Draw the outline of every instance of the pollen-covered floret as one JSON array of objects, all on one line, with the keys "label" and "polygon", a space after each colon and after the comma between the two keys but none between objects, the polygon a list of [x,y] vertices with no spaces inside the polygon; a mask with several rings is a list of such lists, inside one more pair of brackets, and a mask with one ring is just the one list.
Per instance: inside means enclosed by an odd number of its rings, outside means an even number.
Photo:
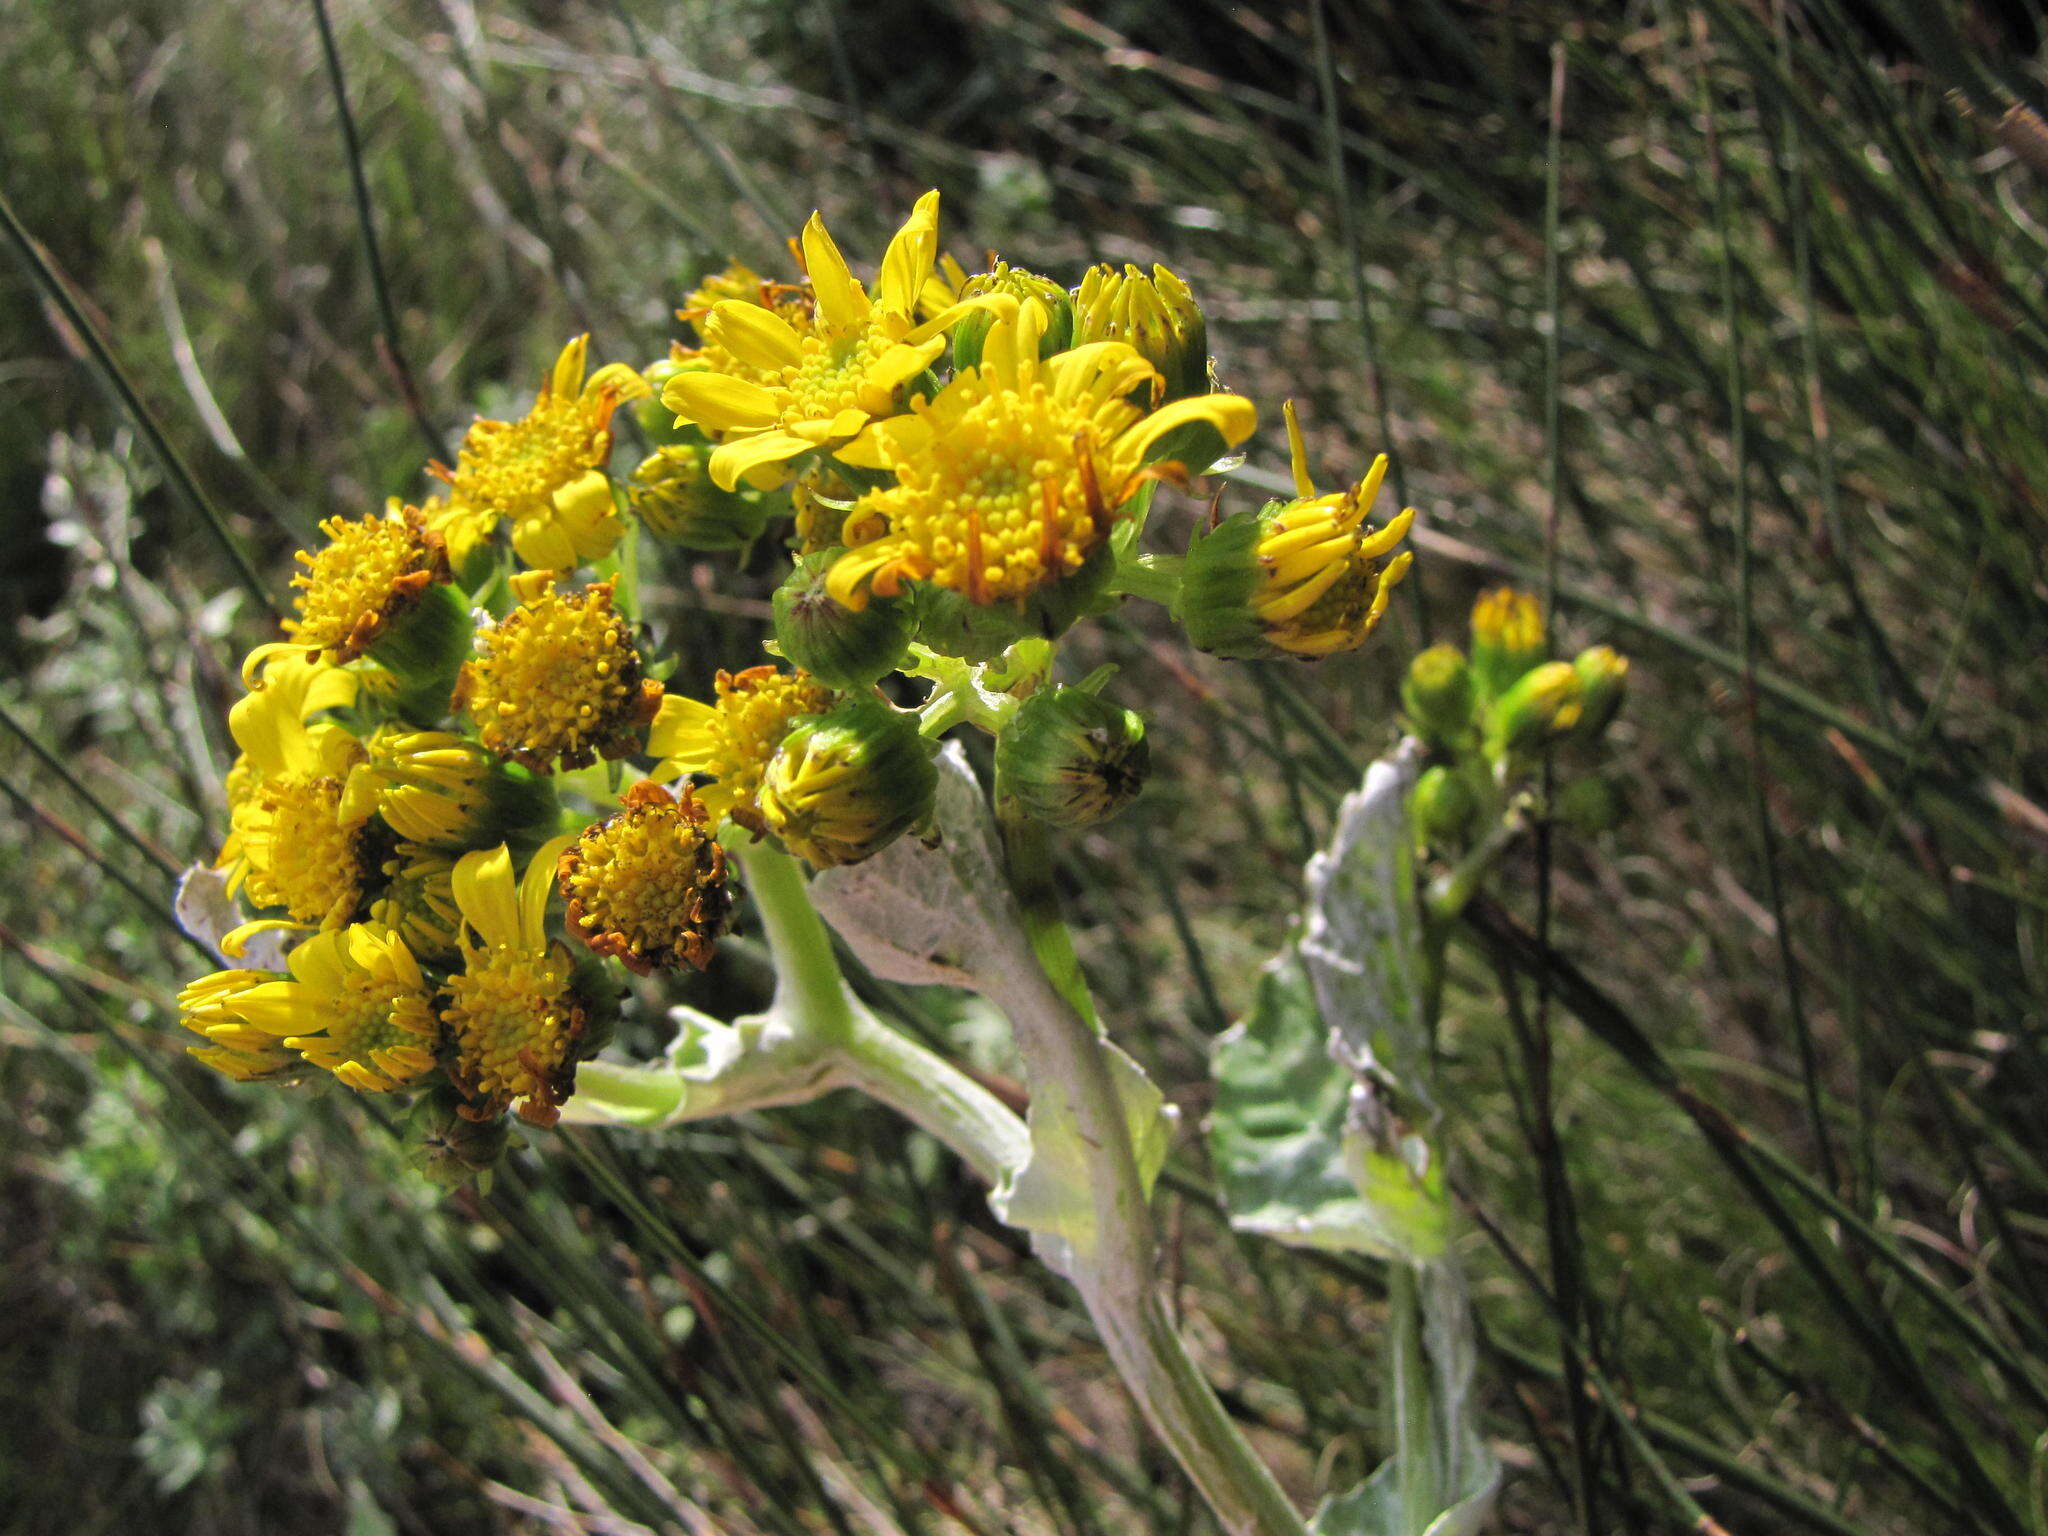
[{"label": "pollen-covered floret", "polygon": [[620,757],[639,749],[642,730],[652,721],[662,698],[661,684],[645,678],[629,625],[612,607],[612,584],[604,581],[573,594],[557,592],[551,572],[529,572],[513,579],[522,604],[501,622],[478,631],[478,655],[463,667],[454,702],[474,718],[481,741],[492,751],[541,773],[590,765],[599,756]]},{"label": "pollen-covered floret", "polygon": [[615,958],[639,974],[687,965],[702,969],[710,960],[713,944],[729,920],[732,904],[724,854],[707,825],[704,811],[686,786],[678,799],[653,782],[643,781],[627,790],[621,811],[587,829],[561,854],[556,879],[566,901],[569,931],[597,953]]}]

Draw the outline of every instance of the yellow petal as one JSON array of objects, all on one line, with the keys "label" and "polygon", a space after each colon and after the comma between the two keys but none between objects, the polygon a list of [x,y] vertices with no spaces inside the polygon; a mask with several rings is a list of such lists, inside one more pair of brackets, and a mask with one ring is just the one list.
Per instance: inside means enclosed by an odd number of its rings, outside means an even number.
[{"label": "yellow petal", "polygon": [[718,717],[717,709],[700,701],[670,693],[664,695],[650,729],[648,747],[650,755],[673,762],[673,766],[683,771],[697,771],[705,766],[707,753],[715,741],[710,729]]},{"label": "yellow petal", "polygon": [[784,465],[788,460],[813,449],[814,443],[788,433],[766,432],[722,444],[714,451],[709,461],[709,471],[715,484],[727,492],[736,489],[741,478],[765,466]]},{"label": "yellow petal", "polygon": [[757,304],[727,300],[716,304],[703,324],[707,340],[728,349],[742,362],[762,370],[800,366],[803,356],[800,338],[792,326],[778,313]]},{"label": "yellow petal", "polygon": [[1301,499],[1313,498],[1316,493],[1308,470],[1304,440],[1299,426],[1294,402],[1290,399],[1284,402],[1283,409],[1289,445],[1293,479],[1297,495]]},{"label": "yellow petal", "polygon": [[912,344],[920,343],[947,330],[970,314],[985,312],[991,314],[996,321],[1013,320],[1018,312],[1018,302],[1013,294],[991,293],[952,303],[907,333],[903,340]]},{"label": "yellow petal", "polygon": [[583,384],[582,398],[589,401],[608,389],[616,400],[623,402],[649,397],[653,388],[637,370],[624,363],[612,363],[603,366]]},{"label": "yellow petal", "polygon": [[812,446],[818,446],[851,438],[864,429],[870,418],[870,412],[846,406],[830,417],[790,423],[788,433]]},{"label": "yellow petal", "polygon": [[921,345],[896,344],[867,367],[863,379],[863,392],[876,415],[886,411],[897,389],[922,373],[946,348],[944,337],[934,337]]},{"label": "yellow petal", "polygon": [[577,565],[575,545],[560,521],[544,516],[522,518],[514,527],[512,542],[515,554],[524,563],[535,570],[566,571]]},{"label": "yellow petal", "polygon": [[879,286],[880,305],[885,311],[907,318],[912,314],[926,279],[930,275],[938,243],[939,191],[931,190],[917,201],[909,218],[891,240],[881,267]]},{"label": "yellow petal", "polygon": [[520,937],[520,916],[509,849],[502,843],[495,848],[471,851],[458,860],[451,876],[451,887],[459,912],[487,946],[516,946]]},{"label": "yellow petal", "polygon": [[548,899],[553,888],[557,862],[561,854],[576,838],[576,834],[563,834],[544,843],[531,859],[519,888],[519,905],[520,937],[525,947],[537,953],[546,949],[545,912]]},{"label": "yellow petal", "polygon": [[758,383],[702,369],[678,372],[665,383],[661,402],[682,420],[715,431],[755,431],[774,425],[779,415],[776,395]]},{"label": "yellow petal", "polygon": [[586,368],[589,337],[586,333],[571,340],[560,353],[543,388],[543,392],[562,399],[575,399],[581,395]]},{"label": "yellow petal", "polygon": [[848,329],[865,324],[869,317],[870,307],[864,290],[853,276],[818,213],[813,212],[801,235],[806,267],[816,299],[819,314],[828,326],[835,329]]},{"label": "yellow petal", "polygon": [[1233,447],[1245,441],[1256,427],[1256,410],[1250,401],[1234,395],[1210,394],[1175,401],[1146,417],[1133,428],[1125,445],[1135,448],[1141,455],[1168,433],[1190,422],[1203,421],[1216,429],[1226,446]]}]

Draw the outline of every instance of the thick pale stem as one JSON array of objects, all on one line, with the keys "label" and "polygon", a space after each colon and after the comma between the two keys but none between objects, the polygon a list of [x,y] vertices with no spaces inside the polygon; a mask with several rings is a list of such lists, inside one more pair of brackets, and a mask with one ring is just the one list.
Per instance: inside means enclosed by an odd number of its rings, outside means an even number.
[{"label": "thick pale stem", "polygon": [[843,1081],[890,1106],[948,1146],[991,1186],[1001,1186],[1022,1169],[1030,1154],[1029,1135],[1022,1120],[990,1092],[946,1060],[858,1008],[851,1038],[842,1050]]},{"label": "thick pale stem", "polygon": [[[1059,1083],[1068,1094],[1082,1142],[1088,1149],[1088,1173],[1094,1212],[1094,1243],[1077,1260],[1074,1280],[1121,1376],[1156,1430],[1232,1536],[1304,1536],[1305,1527],[1283,1490],[1228,1417],[1167,1316],[1158,1290],[1155,1233],[1123,1110],[1098,1031],[1043,970],[1021,978],[1001,1002],[1011,1017],[1029,1075],[1036,1084]],[[1038,948],[1060,924],[1049,880],[1041,878],[1051,865],[1043,827],[1019,821],[1007,828],[1012,858],[1021,869],[1019,894]]]}]

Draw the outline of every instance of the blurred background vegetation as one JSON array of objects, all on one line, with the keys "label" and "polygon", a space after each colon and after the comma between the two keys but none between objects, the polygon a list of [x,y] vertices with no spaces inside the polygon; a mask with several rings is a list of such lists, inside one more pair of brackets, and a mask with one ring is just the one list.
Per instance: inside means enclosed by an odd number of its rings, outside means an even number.
[{"label": "blurred background vegetation", "polygon": [[[1528,868],[1463,937],[1442,1042],[1449,1138],[1482,1327],[1488,1427],[1513,1471],[1503,1529],[2048,1533],[2048,1070],[2043,1017],[2048,671],[2048,104],[2033,0],[1333,0],[1324,8],[1155,0],[699,0],[333,0],[332,22],[418,421],[391,368],[315,12],[305,1],[15,0],[0,15],[0,191],[77,306],[19,260],[0,267],[0,789],[0,1482],[10,1531],[383,1532],[1184,1532],[1213,1527],[1139,1425],[1079,1312],[936,1147],[853,1099],[651,1139],[541,1134],[484,1196],[443,1197],[410,1172],[387,1120],[362,1100],[235,1090],[186,1064],[169,999],[201,960],[165,922],[174,870],[216,847],[232,660],[268,631],[197,509],[210,501],[271,581],[318,518],[422,493],[428,442],[522,399],[568,334],[589,329],[601,358],[656,358],[694,276],[737,255],[768,271],[811,206],[870,262],[920,190],[944,190],[946,247],[970,261],[985,246],[1070,282],[1090,260],[1165,260],[1205,301],[1222,378],[1268,410],[1248,474],[1282,469],[1277,403],[1298,398],[1326,483],[1388,448],[1425,526],[1417,577],[1373,647],[1311,668],[1214,665],[1140,614],[1078,643],[1154,704],[1155,784],[1136,811],[1070,845],[1065,873],[1113,1030],[1199,1122],[1208,1042],[1237,1013],[1298,899],[1299,863],[1363,761],[1388,744],[1404,658],[1461,630],[1473,592],[1505,577],[1539,584],[1553,511],[1563,633],[1631,653],[1634,696],[1612,739],[1629,817],[1611,834],[1557,844],[1549,961]],[[1373,1270],[1236,1239],[1215,1215],[1199,1137],[1186,1135],[1160,1198],[1182,1319],[1227,1402],[1302,1501],[1357,1481],[1380,1457]],[[754,654],[774,561],[670,560],[648,604],[696,676]],[[896,997],[994,1074],[1008,1066],[988,1019]],[[730,1012],[766,985],[741,941],[692,997]],[[168,476],[125,386],[193,480]],[[1530,1100],[1549,1059],[1559,1141]],[[1187,499],[1159,520],[1172,540],[1206,510]]]}]

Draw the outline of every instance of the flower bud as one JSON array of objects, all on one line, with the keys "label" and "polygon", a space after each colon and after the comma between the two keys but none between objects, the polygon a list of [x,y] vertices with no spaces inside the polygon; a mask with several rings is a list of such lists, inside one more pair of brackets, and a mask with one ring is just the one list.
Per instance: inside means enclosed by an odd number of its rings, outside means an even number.
[{"label": "flower bud", "polygon": [[1543,615],[1537,598],[1529,593],[1505,587],[1482,594],[1475,603],[1471,617],[1472,639],[1471,663],[1481,702],[1497,699],[1528,671],[1544,659]]},{"label": "flower bud", "polygon": [[924,585],[918,595],[917,638],[936,653],[977,663],[991,661],[1025,637],[1057,638],[1080,619],[1104,610],[1115,600],[1108,595],[1116,558],[1106,542],[1065,578],[1043,584],[1019,601],[976,602],[967,594],[931,584]]},{"label": "flower bud", "polygon": [[1578,674],[1570,664],[1552,660],[1525,672],[1487,711],[1486,755],[1497,760],[1530,752],[1570,731],[1580,721],[1583,705],[1583,689]]},{"label": "flower bud", "polygon": [[1473,731],[1474,689],[1470,669],[1463,653],[1451,644],[1436,644],[1413,657],[1400,694],[1411,730],[1434,748],[1453,750],[1469,739]]},{"label": "flower bud", "polygon": [[[1056,283],[1029,271],[998,261],[989,272],[969,276],[957,291],[961,302],[996,293],[1013,295],[1020,303],[1035,300],[1046,310],[1047,321],[1037,347],[1041,359],[1068,349],[1074,343],[1074,307],[1072,297]],[[983,344],[996,317],[989,310],[975,310],[956,323],[952,333],[952,359],[955,372],[979,366]]]},{"label": "flower bud", "polygon": [[1594,836],[1612,829],[1625,815],[1626,807],[1617,785],[1605,775],[1591,774],[1574,780],[1564,785],[1553,797],[1551,811],[1553,819],[1586,836]]},{"label": "flower bud", "polygon": [[831,548],[803,557],[771,599],[775,635],[784,657],[829,687],[850,690],[865,688],[897,668],[903,660],[916,627],[916,607],[911,595],[872,599],[860,610],[849,609],[827,593],[824,575],[843,551]]},{"label": "flower bud", "polygon": [[665,542],[706,553],[747,548],[763,532],[774,511],[769,500],[753,490],[724,491],[712,482],[706,469],[712,446],[702,441],[677,441],[660,447],[640,463],[627,484],[628,501],[650,532]]},{"label": "flower bud", "polygon": [[1467,779],[1455,769],[1437,764],[1423,771],[1411,792],[1410,809],[1413,824],[1424,843],[1441,848],[1460,843],[1469,835],[1478,812],[1478,801]]},{"label": "flower bud", "polygon": [[1036,819],[1062,827],[1086,827],[1109,818],[1137,796],[1149,771],[1149,750],[1143,717],[1081,689],[1060,687],[1042,690],[1028,698],[1004,726],[997,740],[995,759],[999,794],[1011,797]]},{"label": "flower bud", "polygon": [[1581,652],[1571,663],[1581,682],[1583,693],[1581,717],[1573,733],[1576,740],[1590,741],[1598,739],[1619,711],[1624,698],[1629,662],[1609,646],[1598,645]]},{"label": "flower bud", "polygon": [[1164,266],[1155,265],[1149,277],[1134,265],[1126,265],[1121,272],[1107,265],[1091,267],[1074,293],[1074,326],[1076,344],[1115,340],[1130,345],[1156,367],[1166,383],[1161,403],[1209,392],[1212,386],[1205,320],[1186,283]]},{"label": "flower bud", "polygon": [[851,700],[792,730],[770,762],[757,797],[764,824],[790,851],[820,869],[850,864],[870,857],[930,814],[938,782],[930,745],[919,734],[913,717],[871,697]]},{"label": "flower bud", "polygon": [[456,1190],[474,1181],[487,1188],[491,1171],[507,1149],[512,1132],[502,1115],[479,1120],[462,1115],[464,1100],[454,1088],[441,1084],[419,1098],[402,1120],[401,1135],[413,1168],[439,1187]]},{"label": "flower bud", "polygon": [[660,398],[665,385],[683,366],[682,360],[672,355],[658,360],[642,370],[642,376],[650,386],[650,393],[633,401],[630,408],[647,442],[657,447],[694,440],[702,436],[693,427],[678,427],[675,412],[663,404]]}]

